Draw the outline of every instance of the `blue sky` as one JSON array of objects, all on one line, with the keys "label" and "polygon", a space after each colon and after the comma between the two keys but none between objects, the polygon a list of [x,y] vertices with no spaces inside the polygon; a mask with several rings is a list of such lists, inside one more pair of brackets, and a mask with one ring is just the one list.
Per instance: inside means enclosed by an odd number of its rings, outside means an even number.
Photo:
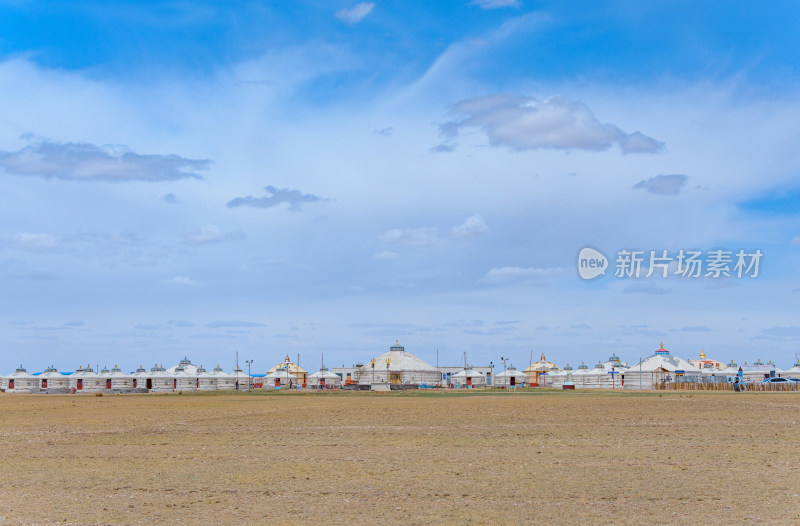
[{"label": "blue sky", "polygon": [[[478,0],[430,3],[416,2],[0,2],[0,288],[0,372],[22,363],[31,371],[51,365],[69,371],[82,362],[123,367],[175,363],[186,354],[197,363],[231,365],[236,350],[261,371],[289,354],[314,370],[323,355],[330,366],[367,361],[398,339],[422,358],[457,364],[464,351],[475,365],[509,356],[519,365],[542,352],[558,363],[595,362],[615,353],[632,363],[661,343],[688,358],[704,351],[720,361],[773,360],[787,368],[800,350],[800,325],[794,316],[800,299],[798,201],[800,102],[793,20],[800,14],[795,4],[655,2],[545,2]],[[589,244],[613,258],[619,249],[763,251],[757,279],[698,279],[662,278],[580,280],[575,255]]]}]

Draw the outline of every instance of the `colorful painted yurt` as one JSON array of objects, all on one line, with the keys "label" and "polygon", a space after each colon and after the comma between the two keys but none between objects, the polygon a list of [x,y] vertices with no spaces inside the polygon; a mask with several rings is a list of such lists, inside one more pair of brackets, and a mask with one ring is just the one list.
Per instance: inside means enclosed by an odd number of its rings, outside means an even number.
[{"label": "colorful painted yurt", "polygon": [[[554,363],[547,360],[544,353],[541,353],[540,360],[532,364],[526,369],[523,372],[529,376],[530,385],[535,387],[540,386],[544,387],[547,382],[545,377],[551,372],[555,372],[559,370],[558,366]],[[540,376],[544,376],[541,379]]]}]

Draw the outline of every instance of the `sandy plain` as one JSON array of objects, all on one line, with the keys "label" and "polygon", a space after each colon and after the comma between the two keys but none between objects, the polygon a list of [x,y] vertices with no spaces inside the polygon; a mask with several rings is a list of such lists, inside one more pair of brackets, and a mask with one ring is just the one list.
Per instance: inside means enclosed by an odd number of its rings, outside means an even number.
[{"label": "sandy plain", "polygon": [[800,523],[800,395],[793,393],[569,393],[539,392],[292,393],[129,395],[0,395],[0,524],[377,524],[579,524]]}]

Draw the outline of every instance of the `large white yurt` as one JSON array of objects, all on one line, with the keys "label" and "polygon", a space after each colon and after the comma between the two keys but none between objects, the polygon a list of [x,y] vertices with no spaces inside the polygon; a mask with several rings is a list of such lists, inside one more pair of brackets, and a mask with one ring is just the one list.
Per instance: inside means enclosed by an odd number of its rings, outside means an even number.
[{"label": "large white yurt", "polygon": [[625,389],[656,389],[668,382],[681,381],[699,381],[701,374],[701,370],[691,364],[686,360],[670,354],[662,345],[652,356],[644,359],[639,363],[625,370],[622,376],[622,383]]},{"label": "large white yurt", "polygon": [[213,390],[217,389],[217,385],[216,378],[210,373],[201,365],[196,369],[197,381],[197,386],[199,390]]},{"label": "large white yurt", "polygon": [[39,390],[39,381],[37,377],[27,372],[25,368],[20,365],[14,372],[2,378],[2,383],[0,386],[8,393],[25,393]]},{"label": "large white yurt", "polygon": [[[512,364],[505,370],[495,376],[494,386],[501,387],[508,387],[512,388],[517,387],[523,387],[528,382],[529,376],[523,372],[515,368]],[[563,385],[563,380],[561,382]]]},{"label": "large white yurt", "polygon": [[486,387],[487,383],[486,376],[478,371],[475,371],[469,364],[465,369],[451,376],[451,381],[455,387],[469,388],[482,387]]},{"label": "large white yurt", "polygon": [[297,387],[297,379],[287,367],[281,367],[267,374],[264,380],[264,388],[281,389],[287,389]]},{"label": "large white yurt", "polygon": [[70,388],[74,388],[77,392],[96,391],[100,391],[105,387],[103,382],[99,376],[89,364],[85,367],[79,366],[73,374],[69,376],[70,381],[69,384]]},{"label": "large white yurt", "polygon": [[236,381],[234,377],[230,374],[225,372],[218,364],[212,371],[210,374],[212,375],[214,379],[216,384],[216,388],[220,390],[230,390],[235,389],[236,385]]},{"label": "large white yurt", "polygon": [[232,371],[231,375],[234,381],[234,388],[241,389],[248,389],[251,384],[249,374],[238,367]]},{"label": "large white yurt", "polygon": [[342,382],[340,376],[332,372],[323,364],[319,371],[308,376],[308,385],[313,388],[328,388],[340,386]]},{"label": "large white yurt", "polygon": [[69,391],[69,376],[59,373],[55,367],[51,365],[40,375],[38,375],[39,387],[50,392],[65,391]]},{"label": "large white yurt", "polygon": [[147,386],[148,371],[140,365],[130,376],[131,378],[133,388],[145,389],[149,389],[148,384]]},{"label": "large white yurt", "polygon": [[197,367],[185,356],[177,365],[168,368],[166,372],[173,373],[179,369],[187,373],[191,376],[195,376],[197,371]]},{"label": "large white yurt", "polygon": [[391,346],[389,351],[373,359],[370,363],[359,368],[359,385],[370,385],[374,383],[387,383],[391,385],[414,385],[419,386],[423,385],[430,386],[438,385],[441,381],[441,374],[437,368],[408,352],[396,341],[395,345]]}]

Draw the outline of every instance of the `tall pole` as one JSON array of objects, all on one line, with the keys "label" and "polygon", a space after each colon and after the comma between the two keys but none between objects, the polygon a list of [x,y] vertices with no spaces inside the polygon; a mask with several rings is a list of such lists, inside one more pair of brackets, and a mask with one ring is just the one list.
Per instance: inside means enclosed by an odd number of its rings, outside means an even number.
[{"label": "tall pole", "polygon": [[640,355],[640,390],[642,390],[642,359]]},{"label": "tall pole", "polygon": [[235,382],[236,382],[235,386],[238,391],[239,388],[239,383],[238,376],[240,368],[239,366],[238,357],[238,351],[236,351],[236,357],[235,355],[236,363],[236,378]]}]

